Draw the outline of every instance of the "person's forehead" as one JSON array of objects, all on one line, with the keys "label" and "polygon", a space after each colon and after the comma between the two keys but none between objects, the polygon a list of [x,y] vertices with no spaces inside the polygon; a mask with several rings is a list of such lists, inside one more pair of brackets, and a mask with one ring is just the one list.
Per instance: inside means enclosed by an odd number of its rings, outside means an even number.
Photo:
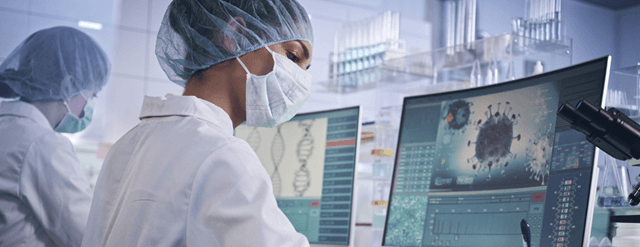
[{"label": "person's forehead", "polygon": [[306,40],[291,40],[281,43],[282,44],[302,44],[306,47],[308,48],[312,48],[312,46],[310,42]]}]

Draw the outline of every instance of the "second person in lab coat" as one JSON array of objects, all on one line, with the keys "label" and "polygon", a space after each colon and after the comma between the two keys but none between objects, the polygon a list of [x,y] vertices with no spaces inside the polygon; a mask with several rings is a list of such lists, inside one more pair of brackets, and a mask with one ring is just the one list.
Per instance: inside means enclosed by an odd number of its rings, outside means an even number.
[{"label": "second person in lab coat", "polygon": [[60,133],[76,133],[86,128],[92,118],[92,98],[107,83],[110,67],[107,56],[94,40],[84,33],[74,28],[60,26],[37,31],[22,42],[0,65],[0,98],[16,98],[0,103],[0,246],[25,246],[34,247],[57,246],[80,246],[89,213],[92,197],[89,183],[81,168],[72,143]]},{"label": "second person in lab coat", "polygon": [[174,0],[167,9],[157,38],[156,54],[162,67],[172,81],[185,88],[183,96],[145,97],[140,116],[141,122],[113,145],[106,158],[97,182],[83,246],[309,246],[308,240],[294,229],[291,223],[277,206],[268,174],[255,153],[246,142],[233,136],[233,128],[246,121],[248,125],[273,127],[292,118],[309,96],[312,76],[305,70],[310,66],[312,51],[312,31],[308,16],[302,6],[294,0],[258,0],[252,1],[230,0]]}]

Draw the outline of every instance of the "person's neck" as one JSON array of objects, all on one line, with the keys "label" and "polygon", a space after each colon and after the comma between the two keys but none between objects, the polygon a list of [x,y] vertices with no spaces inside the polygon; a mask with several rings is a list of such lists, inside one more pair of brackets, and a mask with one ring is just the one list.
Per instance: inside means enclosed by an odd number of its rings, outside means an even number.
[{"label": "person's neck", "polygon": [[30,104],[37,108],[45,117],[48,121],[52,128],[55,128],[62,120],[66,114],[67,109],[66,108],[61,101],[50,101],[48,102],[31,102]]},{"label": "person's neck", "polygon": [[245,121],[246,117],[246,114],[239,105],[244,102],[239,102],[238,98],[232,87],[233,77],[224,70],[216,70],[208,69],[203,72],[201,76],[196,75],[191,78],[185,87],[184,96],[193,96],[209,102],[219,107],[227,113],[231,119],[234,129]]}]

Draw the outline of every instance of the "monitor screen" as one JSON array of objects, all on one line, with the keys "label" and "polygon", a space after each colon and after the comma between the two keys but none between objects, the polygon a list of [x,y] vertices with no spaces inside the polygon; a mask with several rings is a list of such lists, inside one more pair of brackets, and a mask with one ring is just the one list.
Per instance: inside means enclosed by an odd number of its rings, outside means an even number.
[{"label": "monitor screen", "polygon": [[589,235],[597,177],[595,165],[595,146],[588,142],[583,134],[571,129],[568,123],[555,116],[560,103],[568,102],[574,105],[583,98],[597,105],[602,105],[608,77],[609,56],[552,72],[509,82],[459,91],[405,98],[384,237],[384,246],[522,246],[523,242],[520,226],[521,219],[526,219],[531,227],[532,246],[581,247]]},{"label": "monitor screen", "polygon": [[289,121],[273,128],[250,127],[244,124],[235,128],[235,136],[247,141],[255,151],[271,178],[278,206],[289,219],[297,231],[305,235],[311,244],[334,245],[347,245],[353,240],[354,220],[354,186],[357,148],[360,122],[360,107],[353,107],[328,111],[298,114]]}]

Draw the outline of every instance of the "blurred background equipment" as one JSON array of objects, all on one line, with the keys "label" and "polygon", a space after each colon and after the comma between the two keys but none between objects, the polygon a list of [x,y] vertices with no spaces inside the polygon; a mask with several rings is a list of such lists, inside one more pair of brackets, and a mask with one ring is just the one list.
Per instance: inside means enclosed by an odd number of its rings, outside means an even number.
[{"label": "blurred background equipment", "polygon": [[385,60],[401,57],[405,55],[405,45],[403,41],[399,40],[400,30],[400,13],[391,11],[387,11],[379,15],[360,21],[342,25],[336,32],[334,40],[333,52],[330,55],[329,77],[336,86],[358,86],[373,83],[379,79],[380,75],[376,72],[375,68],[382,65]]}]

